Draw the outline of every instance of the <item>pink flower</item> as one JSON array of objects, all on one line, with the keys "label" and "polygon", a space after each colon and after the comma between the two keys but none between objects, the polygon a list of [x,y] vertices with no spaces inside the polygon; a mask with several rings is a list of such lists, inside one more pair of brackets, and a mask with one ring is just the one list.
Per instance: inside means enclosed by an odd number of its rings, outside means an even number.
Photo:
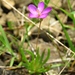
[{"label": "pink flower", "polygon": [[29,12],[30,10],[29,17],[32,18],[46,18],[48,14],[52,9],[51,7],[48,7],[44,9],[44,2],[40,2],[38,5],[38,7],[34,6],[36,5],[30,4],[28,7]]}]

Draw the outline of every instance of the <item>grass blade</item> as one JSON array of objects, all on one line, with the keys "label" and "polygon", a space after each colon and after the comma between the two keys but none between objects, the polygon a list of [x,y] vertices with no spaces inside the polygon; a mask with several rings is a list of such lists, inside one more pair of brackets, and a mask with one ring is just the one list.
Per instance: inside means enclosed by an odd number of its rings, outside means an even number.
[{"label": "grass blade", "polygon": [[13,55],[13,52],[11,48],[8,40],[4,31],[2,27],[2,25],[0,25],[0,31],[2,35],[2,37],[3,37],[5,42],[4,43],[4,44],[10,53]]},{"label": "grass blade", "polygon": [[75,48],[72,42],[71,41],[71,40],[63,24],[60,20],[58,16],[56,14],[56,16],[60,23],[62,27],[64,32],[69,45],[69,46],[73,52],[75,52]]},{"label": "grass blade", "polygon": [[50,56],[50,49],[48,49],[48,52],[46,57],[45,60],[44,59],[42,64],[45,64],[48,60]]}]

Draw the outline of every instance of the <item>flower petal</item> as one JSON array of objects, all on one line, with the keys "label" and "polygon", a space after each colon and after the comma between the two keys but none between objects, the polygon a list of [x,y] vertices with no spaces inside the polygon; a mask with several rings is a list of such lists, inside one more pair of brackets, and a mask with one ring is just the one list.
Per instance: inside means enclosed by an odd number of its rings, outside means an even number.
[{"label": "flower petal", "polygon": [[44,10],[44,2],[40,2],[38,5],[38,9],[40,13]]},{"label": "flower petal", "polygon": [[38,18],[38,14],[36,15],[35,15],[31,13],[29,14],[29,18]]},{"label": "flower petal", "polygon": [[35,14],[37,14],[37,10],[36,12],[37,9],[35,5],[31,4],[28,6],[28,11],[29,9],[30,13]]},{"label": "flower petal", "polygon": [[46,7],[42,13],[43,14],[47,14],[53,9],[51,7],[47,7],[47,9]]},{"label": "flower petal", "polygon": [[41,14],[42,15],[38,17],[40,18],[46,18],[48,14]]}]

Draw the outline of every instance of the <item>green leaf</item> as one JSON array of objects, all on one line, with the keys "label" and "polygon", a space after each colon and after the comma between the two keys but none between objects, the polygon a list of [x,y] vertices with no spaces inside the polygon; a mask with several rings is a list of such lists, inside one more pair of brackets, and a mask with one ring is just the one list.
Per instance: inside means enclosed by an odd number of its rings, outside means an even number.
[{"label": "green leaf", "polygon": [[68,12],[65,10],[61,8],[59,9],[72,19],[72,15]]},{"label": "green leaf", "polygon": [[45,4],[45,7],[47,7],[50,1],[51,0],[44,0]]},{"label": "green leaf", "polygon": [[50,56],[50,49],[48,49],[48,52],[46,58],[44,59],[42,64],[44,65],[48,60]]},{"label": "green leaf", "polygon": [[28,50],[25,51],[30,55],[32,60],[34,60],[34,53],[32,51]]},{"label": "green leaf", "polygon": [[75,18],[73,14],[73,13],[68,12],[65,10],[61,8],[60,9],[61,11],[65,13],[65,14],[71,18],[74,24],[74,28],[75,26]]},{"label": "green leaf", "polygon": [[0,25],[0,29],[1,35],[2,37],[0,39],[2,39],[3,36],[4,41],[2,40],[4,44],[10,53],[13,55],[13,51],[12,50],[9,42],[4,31],[2,27],[2,25]]},{"label": "green leaf", "polygon": [[69,14],[71,14],[75,15],[75,11],[73,11]]},{"label": "green leaf", "polygon": [[42,64],[45,54],[45,50],[44,50],[41,55],[40,58],[40,64]]},{"label": "green leaf", "polygon": [[51,0],[44,0],[44,1],[47,5],[50,1]]},{"label": "green leaf", "polygon": [[20,48],[20,50],[19,50],[21,54],[22,60],[24,63],[25,61],[28,66],[29,62],[26,57],[25,54],[24,50],[22,49],[24,48]]},{"label": "green leaf", "polygon": [[32,0],[35,5],[37,6],[39,2],[39,0]]},{"label": "green leaf", "polygon": [[36,58],[35,58],[37,63],[39,63],[40,59],[39,61],[40,56],[39,52],[39,48],[37,48],[36,53]]},{"label": "green leaf", "polygon": [[14,22],[8,21],[7,24],[10,29],[13,29],[13,25],[12,27],[13,23]]},{"label": "green leaf", "polygon": [[15,57],[12,57],[10,64],[10,67],[12,67],[14,63],[15,59]]},{"label": "green leaf", "polygon": [[0,35],[0,40],[5,46],[5,41],[2,35]]},{"label": "green leaf", "polygon": [[75,52],[75,48],[67,32],[63,24],[57,15],[56,16],[60,23],[62,27],[66,37],[67,41],[69,45],[69,46],[73,52]]}]

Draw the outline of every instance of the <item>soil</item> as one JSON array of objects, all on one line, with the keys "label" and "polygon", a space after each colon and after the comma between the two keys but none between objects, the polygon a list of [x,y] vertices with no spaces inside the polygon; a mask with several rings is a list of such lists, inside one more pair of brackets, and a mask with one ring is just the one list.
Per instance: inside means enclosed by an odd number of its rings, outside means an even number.
[{"label": "soil", "polygon": [[[69,46],[67,42],[67,38],[66,40],[65,35],[61,26],[54,14],[51,12],[49,16],[47,18],[43,19],[41,23],[41,28],[44,30],[40,30],[40,34],[38,38],[38,43],[37,40],[38,28],[36,26],[32,26],[34,27],[29,31],[29,37],[30,45],[29,47],[27,41],[24,42],[23,47],[26,48],[28,47],[28,49],[32,50],[32,47],[35,51],[36,49],[36,44],[38,48],[39,46],[40,53],[41,55],[44,50],[45,50],[45,58],[47,55],[47,49],[50,48],[50,57],[47,63],[47,64],[51,64],[62,63],[64,64],[66,62],[62,62],[61,59],[61,58],[65,58],[68,59],[69,57],[69,53],[67,53],[67,50],[59,43],[55,40],[52,39],[54,38],[47,36],[49,35],[46,35],[44,31],[45,31],[51,34],[52,36],[63,44],[67,46],[68,48]],[[17,38],[18,38],[17,43],[20,44],[22,37],[26,31],[24,27],[21,26],[23,26],[25,22],[26,22],[30,23],[26,20],[11,7],[2,0],[1,0],[0,5],[0,26],[1,24],[4,30],[7,34],[8,35],[6,35],[10,43],[12,43],[11,46],[12,48],[15,52],[19,58],[18,57],[18,61],[15,61],[14,66],[18,64],[21,59],[20,59],[18,51],[18,46],[13,42],[14,40],[15,39],[11,36],[13,36]],[[19,68],[13,69],[13,68],[12,66],[10,70],[10,67],[7,68],[12,57],[10,54],[5,51],[0,53],[0,75],[29,75],[28,71],[24,68]],[[48,6],[50,6],[55,10],[56,10],[55,12],[57,13],[59,17],[62,22],[63,23],[68,25],[69,26],[75,27],[74,26],[72,20],[59,9],[60,7],[66,10],[67,11],[69,11],[69,6],[68,8],[67,0],[49,0],[51,1]],[[32,0],[5,0],[9,3],[22,13],[26,15],[27,16],[28,16],[28,12],[27,7],[31,2],[32,4]],[[62,75],[75,75],[75,68],[73,65],[71,69],[67,68],[63,71]],[[71,40],[75,46],[75,30],[74,30],[67,28],[67,31],[71,39]],[[55,70],[55,75],[57,75],[59,72],[63,67],[57,67],[61,69],[59,70],[57,70],[57,68],[52,69],[54,73]],[[72,9],[75,10],[75,0],[71,0]],[[9,23],[12,22],[11,26],[13,27],[13,30],[9,29],[8,23]],[[37,23],[36,22],[37,26],[39,25],[38,21]],[[48,74],[44,73],[47,75],[51,75],[52,74]],[[57,7],[55,6],[57,3]],[[66,56],[67,54],[67,58]]]}]

